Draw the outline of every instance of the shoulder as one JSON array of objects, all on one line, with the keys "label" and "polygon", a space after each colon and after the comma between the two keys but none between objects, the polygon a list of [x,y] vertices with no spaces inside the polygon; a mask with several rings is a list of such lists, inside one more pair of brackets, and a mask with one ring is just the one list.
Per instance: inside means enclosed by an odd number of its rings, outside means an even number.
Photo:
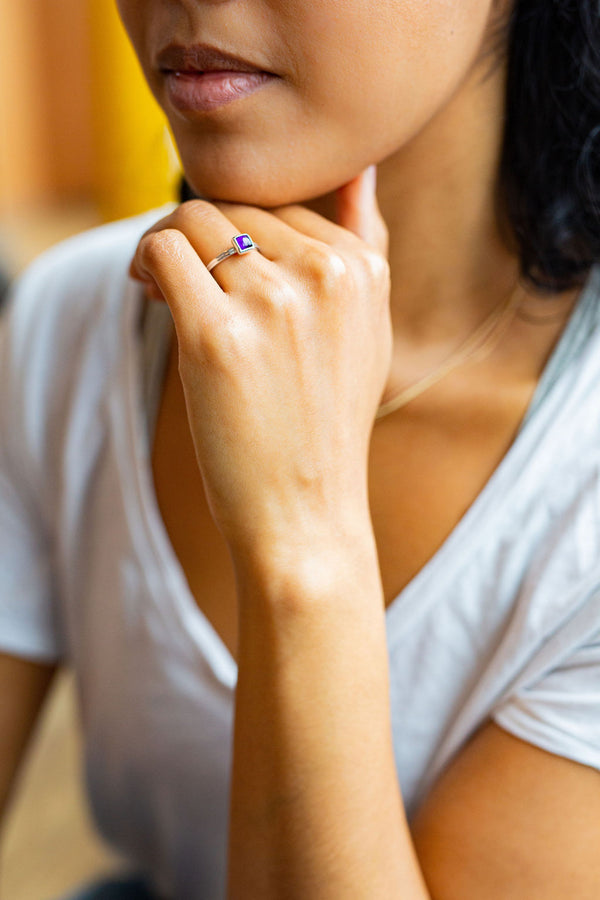
[{"label": "shoulder", "polygon": [[570,320],[546,367],[533,404],[534,408],[518,441],[514,472],[516,489],[514,503],[508,513],[514,521],[506,521],[506,540],[519,549],[523,542],[515,540],[515,518],[521,520],[525,533],[531,536],[531,547],[526,547],[531,588],[547,588],[548,595],[567,594],[569,586],[583,583],[590,573],[596,572],[600,553],[600,418],[597,414],[600,397],[600,264],[596,264],[592,269]]},{"label": "shoulder", "polygon": [[[9,300],[9,310],[22,326],[26,322],[32,326],[66,314],[79,317],[84,310],[108,300],[126,282],[129,263],[141,235],[155,222],[173,208],[171,204],[137,216],[100,226],[78,234],[52,247],[35,259],[17,280]],[[68,321],[61,320],[61,328],[68,326]]]},{"label": "shoulder", "polygon": [[91,428],[111,378],[118,369],[125,350],[123,326],[123,315],[140,294],[138,285],[128,278],[129,263],[141,234],[169,210],[163,207],[138,216],[92,229],[56,245],[36,259],[16,281],[0,320],[0,428],[5,436],[4,447],[21,465],[28,460],[30,474],[56,464],[74,426]]},{"label": "shoulder", "polygon": [[119,311],[127,299],[127,290],[133,285],[128,276],[128,267],[138,241],[144,231],[168,211],[170,205],[143,214],[86,231],[56,245],[35,259],[17,280],[12,289],[0,321],[0,365],[2,369],[3,392],[12,391],[12,402],[18,402],[19,393],[52,381],[54,377],[76,369],[75,360],[85,354],[85,350],[102,345],[109,349],[111,336],[120,321]]}]

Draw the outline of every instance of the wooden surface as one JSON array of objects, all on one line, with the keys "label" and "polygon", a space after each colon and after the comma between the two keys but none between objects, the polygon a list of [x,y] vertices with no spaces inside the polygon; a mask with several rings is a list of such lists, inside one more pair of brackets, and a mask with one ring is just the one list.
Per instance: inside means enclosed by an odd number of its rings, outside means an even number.
[{"label": "wooden surface", "polygon": [[0,845],[0,899],[5,900],[55,900],[93,879],[123,866],[122,860],[105,845],[95,832],[82,786],[81,765],[81,736],[76,716],[72,675],[65,671],[59,674],[43,712],[21,773],[14,802],[9,810]]}]

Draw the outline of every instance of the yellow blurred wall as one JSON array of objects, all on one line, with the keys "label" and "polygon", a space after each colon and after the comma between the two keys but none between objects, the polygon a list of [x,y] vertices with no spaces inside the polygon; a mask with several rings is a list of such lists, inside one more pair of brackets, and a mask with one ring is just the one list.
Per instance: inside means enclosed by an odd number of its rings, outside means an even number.
[{"label": "yellow blurred wall", "polygon": [[60,199],[87,198],[96,204],[103,218],[112,219],[129,215],[173,199],[179,171],[164,117],[147,88],[119,20],[114,0],[0,0],[0,215],[18,207]]},{"label": "yellow blurred wall", "polygon": [[136,59],[117,14],[114,0],[88,0],[91,15],[90,32],[93,38],[91,51],[92,81],[93,129],[95,153],[95,183],[98,201],[105,218],[113,219],[159,205],[173,198],[178,169],[174,168],[172,144],[165,117],[147,87]]}]

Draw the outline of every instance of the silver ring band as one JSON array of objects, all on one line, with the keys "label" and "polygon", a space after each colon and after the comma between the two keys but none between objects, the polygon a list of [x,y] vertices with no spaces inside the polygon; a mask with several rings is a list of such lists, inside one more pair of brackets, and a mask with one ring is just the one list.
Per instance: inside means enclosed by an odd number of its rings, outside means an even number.
[{"label": "silver ring band", "polygon": [[206,267],[209,272],[218,264],[227,258],[233,255],[242,255],[254,249],[261,251],[260,248],[247,233],[234,235],[231,240],[232,248],[225,251],[209,262]]}]

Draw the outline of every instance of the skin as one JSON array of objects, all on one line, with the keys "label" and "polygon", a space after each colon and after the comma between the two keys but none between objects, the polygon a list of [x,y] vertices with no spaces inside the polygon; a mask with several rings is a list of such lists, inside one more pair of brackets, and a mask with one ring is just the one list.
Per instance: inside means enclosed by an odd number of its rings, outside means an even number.
[{"label": "skin", "polygon": [[[422,408],[425,422],[404,439],[411,414],[372,428],[379,399],[439,363],[506,295],[516,281],[517,256],[501,239],[493,203],[502,127],[503,67],[490,71],[486,48],[497,4],[475,0],[427,2],[246,2],[242,18],[239,4],[121,0],[120,9],[150,85],[169,116],[189,181],[204,200],[185,205],[153,227],[141,240],[130,271],[171,308],[177,333],[178,364],[190,434],[212,517],[228,545],[235,573],[240,624],[230,827],[228,898],[426,898],[505,898],[591,896],[600,875],[592,854],[565,859],[558,850],[569,845],[561,812],[568,797],[580,829],[575,847],[596,845],[590,819],[579,818],[580,797],[593,806],[591,771],[548,755],[487,726],[425,807],[411,838],[400,797],[391,745],[382,575],[385,547],[375,540],[367,477],[373,445],[397,465],[409,454],[426,466],[422,449],[428,426],[441,425],[434,453],[444,453],[442,512],[472,461],[489,472],[504,452],[562,324],[540,331],[516,322],[496,355],[472,377],[449,378]],[[171,108],[154,60],[166,42],[213,41],[282,75],[267,90],[210,114],[183,116]],[[469,434],[481,385],[496,440],[482,450],[472,442],[460,463],[443,433]],[[207,272],[205,264],[222,250],[236,231],[249,231],[263,250]],[[400,556],[419,528],[418,515],[398,529],[390,542]],[[411,483],[389,509],[396,523],[411,509]],[[481,783],[500,758],[506,759],[503,782]],[[551,822],[554,845],[535,841],[540,822]],[[456,835],[469,837],[464,855],[444,852]],[[573,291],[551,302],[566,316],[576,296]],[[375,493],[397,483],[387,470],[375,485]],[[365,170],[378,163],[377,194]],[[519,846],[511,840],[515,815],[521,826]],[[535,815],[518,811],[524,795]],[[558,796],[547,797],[547,783],[555,783]]]},{"label": "skin", "polygon": [[[269,208],[299,202],[335,221],[335,190],[371,164],[378,163],[378,198],[389,232],[394,356],[388,396],[440,363],[508,293],[518,273],[514,247],[505,247],[494,212],[494,189],[501,142],[504,69],[490,53],[494,35],[509,14],[510,3],[487,0],[445,0],[377,3],[377,15],[364,0],[330,0],[326,3],[261,1],[245,5],[243,18],[232,4],[203,4],[193,0],[172,3],[120,0],[119,9],[152,91],[168,116],[188,179],[199,196]],[[189,43],[201,39],[218,44],[280,75],[281,79],[253,98],[210,115],[184,116],[170,106],[155,56],[169,42]],[[573,293],[562,298],[567,309]],[[357,60],[362,74],[357,88]],[[354,48],[350,60],[345,48]]]},{"label": "skin", "polygon": [[[458,89],[477,55],[490,13],[490,2],[443,0],[435,2],[385,2],[378,4],[376,15],[364,0],[345,0],[314,4],[270,0],[245,4],[243,17],[235,5],[203,4],[194,0],[172,3],[120,0],[120,11],[153,92],[169,117],[188,177],[199,194],[217,199],[271,207],[302,202],[334,190],[371,163],[380,161],[411,141]],[[156,69],[156,52],[169,42],[190,43],[198,36],[233,49],[266,70],[280,74],[281,80],[270,86],[268,95],[211,116],[200,114],[194,119],[168,108],[163,79]],[[355,78],[357,60],[360,64],[360,79]],[[390,98],[397,98],[391,111]]]}]

